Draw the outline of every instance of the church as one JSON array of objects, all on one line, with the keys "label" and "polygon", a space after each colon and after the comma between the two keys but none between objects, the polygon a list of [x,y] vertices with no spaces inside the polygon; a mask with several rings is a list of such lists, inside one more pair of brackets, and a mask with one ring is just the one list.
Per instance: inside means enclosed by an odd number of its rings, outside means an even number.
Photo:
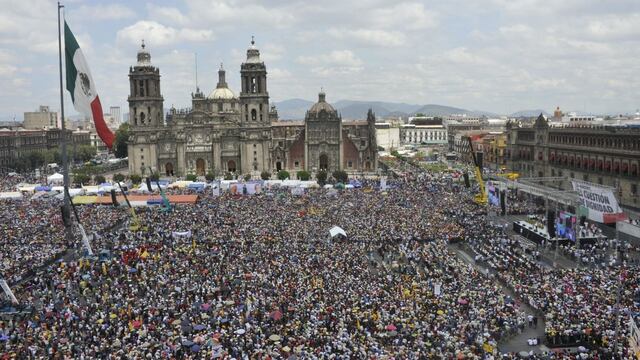
[{"label": "church", "polygon": [[206,97],[198,88],[192,95],[192,108],[181,110],[173,108],[164,116],[159,69],[152,65],[151,57],[143,42],[138,52],[136,65],[130,67],[129,124],[128,154],[130,174],[147,174],[152,171],[164,176],[204,175],[210,173],[220,176],[227,173],[257,177],[264,171],[274,174],[281,170],[288,170],[293,177],[297,171],[304,170],[310,172],[343,170],[349,173],[374,173],[377,169],[377,148],[374,115],[370,109],[365,120],[343,122],[340,114],[328,103],[324,92],[319,93],[318,100],[306,113],[304,121],[280,121],[275,106],[270,106],[267,82],[267,70],[253,39],[246,55],[246,61],[240,66],[241,88],[238,96],[227,86],[224,67],[219,68],[217,87]]}]

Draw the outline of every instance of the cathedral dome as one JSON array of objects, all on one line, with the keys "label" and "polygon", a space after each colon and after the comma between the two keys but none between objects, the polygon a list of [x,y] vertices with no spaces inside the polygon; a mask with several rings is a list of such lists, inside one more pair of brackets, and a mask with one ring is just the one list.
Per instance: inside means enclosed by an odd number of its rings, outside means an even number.
[{"label": "cathedral dome", "polygon": [[214,99],[230,100],[235,98],[234,93],[229,89],[225,79],[225,71],[221,63],[218,73],[219,77],[216,89],[213,90],[209,96],[210,99]]},{"label": "cathedral dome", "polygon": [[230,100],[235,98],[235,96],[233,92],[228,88],[217,88],[213,90],[209,96],[210,99],[217,99]]},{"label": "cathedral dome", "polygon": [[318,113],[322,110],[324,110],[331,113],[336,112],[336,111],[330,104],[326,102],[325,98],[325,94],[324,92],[320,92],[318,102],[313,105],[309,110],[309,112]]}]

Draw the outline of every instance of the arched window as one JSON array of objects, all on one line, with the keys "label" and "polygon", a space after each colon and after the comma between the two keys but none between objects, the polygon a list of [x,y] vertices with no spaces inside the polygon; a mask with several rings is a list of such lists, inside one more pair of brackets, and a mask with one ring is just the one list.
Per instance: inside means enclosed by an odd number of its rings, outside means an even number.
[{"label": "arched window", "polygon": [[256,121],[257,115],[257,113],[255,109],[252,109],[251,112],[251,117],[252,121]]},{"label": "arched window", "polygon": [[140,121],[143,126],[145,123],[145,114],[146,113],[142,112],[140,114]]},{"label": "arched window", "polygon": [[257,84],[256,79],[257,78],[253,77],[251,79],[251,93],[256,93],[257,91]]},{"label": "arched window", "polygon": [[139,96],[145,96],[144,87],[144,82],[145,81],[141,80],[139,82]]}]

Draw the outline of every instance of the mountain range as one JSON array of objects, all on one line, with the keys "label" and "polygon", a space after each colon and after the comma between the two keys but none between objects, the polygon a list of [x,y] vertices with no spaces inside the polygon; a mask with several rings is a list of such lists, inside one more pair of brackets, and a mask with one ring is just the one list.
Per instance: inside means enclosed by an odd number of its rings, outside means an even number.
[{"label": "mountain range", "polygon": [[[430,116],[444,116],[454,114],[466,114],[470,116],[480,116],[495,117],[500,115],[485,111],[469,110],[455,107],[433,104],[424,105],[377,101],[366,101],[340,100],[332,104],[345,120],[364,119],[369,109],[372,109],[376,116],[381,117],[407,117],[420,113]],[[279,118],[285,120],[303,120],[306,112],[315,102],[302,99],[289,99],[278,102],[274,102],[278,111]]]}]

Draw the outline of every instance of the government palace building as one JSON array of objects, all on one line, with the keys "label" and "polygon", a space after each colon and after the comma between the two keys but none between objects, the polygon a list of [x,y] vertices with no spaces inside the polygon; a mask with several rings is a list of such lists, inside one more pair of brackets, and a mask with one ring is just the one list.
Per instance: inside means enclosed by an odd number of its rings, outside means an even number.
[{"label": "government palace building", "polygon": [[377,168],[377,149],[374,114],[369,110],[365,120],[343,122],[341,116],[326,100],[324,92],[320,92],[318,100],[306,113],[304,121],[279,121],[275,107],[269,104],[266,67],[252,39],[245,61],[240,67],[241,89],[238,97],[226,84],[224,68],[219,69],[217,87],[207,97],[198,89],[192,96],[192,108],[185,110],[172,109],[164,116],[159,69],[152,65],[150,54],[143,43],[137,55],[137,64],[129,69],[130,93],[128,99],[130,114],[129,118],[130,130],[128,142],[129,170],[131,174],[148,174],[150,170],[167,176],[204,175],[211,172],[218,175],[226,173],[259,175],[263,171],[273,173],[285,169],[294,174],[302,169],[310,172],[343,170],[349,173],[375,172]]}]

